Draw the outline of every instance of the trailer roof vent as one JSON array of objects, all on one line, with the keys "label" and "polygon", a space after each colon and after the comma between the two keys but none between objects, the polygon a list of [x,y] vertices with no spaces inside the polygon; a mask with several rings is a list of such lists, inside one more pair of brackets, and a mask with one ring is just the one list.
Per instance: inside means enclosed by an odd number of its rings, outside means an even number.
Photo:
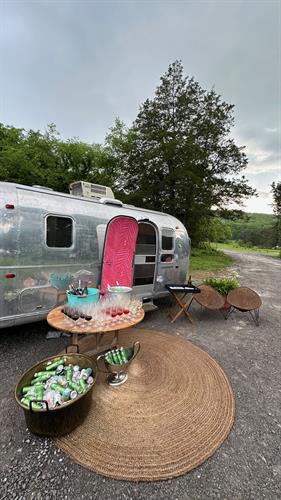
[{"label": "trailer roof vent", "polygon": [[120,200],[109,198],[102,197],[104,198],[100,198],[99,202],[103,204],[111,205],[122,206],[123,206],[123,204]]},{"label": "trailer roof vent", "polygon": [[39,189],[47,190],[50,191],[54,191],[52,188],[39,185],[33,185],[32,187]]},{"label": "trailer roof vent", "polygon": [[80,197],[84,197],[92,199],[99,200],[104,197],[114,199],[114,195],[112,191],[109,187],[95,184],[83,181],[77,181],[69,185],[70,194]]}]

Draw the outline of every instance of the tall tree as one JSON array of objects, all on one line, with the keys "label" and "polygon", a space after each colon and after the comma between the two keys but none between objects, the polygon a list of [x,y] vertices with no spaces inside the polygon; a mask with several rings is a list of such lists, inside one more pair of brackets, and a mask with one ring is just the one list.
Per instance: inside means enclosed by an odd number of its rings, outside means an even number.
[{"label": "tall tree", "polygon": [[175,61],[164,75],[153,99],[147,99],[142,105],[133,126],[127,131],[128,142],[123,135],[121,142],[111,137],[112,150],[122,164],[122,176],[120,187],[129,201],[139,205],[169,212],[182,220],[189,230],[194,240],[199,238],[198,230],[203,221],[213,216],[213,208],[217,208],[217,214],[223,210],[225,218],[227,214],[226,206],[231,202],[240,203],[243,198],[254,194],[254,190],[248,185],[246,179],[240,175],[247,164],[247,159],[242,149],[228,136],[233,123],[233,106],[223,102],[213,89],[205,92],[193,78],[184,77],[182,62]]},{"label": "tall tree", "polygon": [[[281,248],[281,181],[277,182],[278,183],[273,182],[271,186],[273,197],[273,209],[277,219],[275,227],[275,244]],[[280,258],[281,256],[281,250],[280,252]]]}]

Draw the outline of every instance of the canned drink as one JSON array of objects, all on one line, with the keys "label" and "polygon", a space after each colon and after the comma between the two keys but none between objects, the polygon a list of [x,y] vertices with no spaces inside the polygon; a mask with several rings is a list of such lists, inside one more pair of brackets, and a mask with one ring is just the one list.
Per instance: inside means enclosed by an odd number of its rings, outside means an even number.
[{"label": "canned drink", "polygon": [[119,364],[118,355],[117,357],[116,351],[111,351],[112,355],[113,363],[115,364]]},{"label": "canned drink", "polygon": [[116,354],[118,359],[118,363],[121,364],[123,364],[123,361],[121,355],[119,347],[117,350],[116,348]]},{"label": "canned drink", "polygon": [[82,388],[77,383],[73,382],[69,382],[68,384],[70,388],[79,393],[82,393]]},{"label": "canned drink", "polygon": [[37,399],[36,398],[36,396],[29,394],[25,394],[23,399],[25,399],[29,401]]},{"label": "canned drink", "polygon": [[89,378],[88,376],[87,383],[88,385],[92,385],[94,381],[94,380],[92,376],[90,376]]},{"label": "canned drink", "polygon": [[72,380],[73,370],[71,366],[68,366],[66,370],[66,379],[68,382]]},{"label": "canned drink", "polygon": [[54,408],[55,404],[54,403],[54,391],[52,389],[48,388],[45,392],[44,396],[44,400],[47,401],[48,405],[50,409]]},{"label": "canned drink", "polygon": [[27,398],[23,398],[22,397],[21,402],[24,406],[29,407],[29,400]]},{"label": "canned drink", "polygon": [[74,383],[78,383],[80,378],[80,373],[82,372],[78,371],[74,371],[76,372],[73,372],[72,380]]},{"label": "canned drink", "polygon": [[57,383],[57,376],[53,376],[49,378],[45,383],[45,384],[48,388],[51,384],[52,383]]},{"label": "canned drink", "polygon": [[66,386],[68,382],[67,383],[66,377],[60,375],[56,377],[56,379],[57,383],[64,387]]},{"label": "canned drink", "polygon": [[70,398],[71,390],[69,389],[65,389],[64,391],[63,398],[63,402],[68,401]]},{"label": "canned drink", "polygon": [[[30,406],[30,401],[27,397],[21,399],[21,403],[25,406],[29,408]],[[37,409],[42,409],[41,405],[38,403],[34,403],[36,402],[32,403],[32,408]]]},{"label": "canned drink", "polygon": [[104,356],[105,359],[107,363],[111,364],[112,360],[111,354],[110,353],[106,353]]},{"label": "canned drink", "polygon": [[49,387],[61,395],[66,398],[69,398],[70,392],[70,390],[69,389],[65,389],[58,384],[54,383]]},{"label": "canned drink", "polygon": [[64,371],[64,367],[65,369],[64,365],[59,365],[57,368],[55,373],[58,375],[61,375]]},{"label": "canned drink", "polygon": [[82,389],[82,390],[84,393],[87,389],[87,385],[84,379],[82,377],[79,381],[79,384]]},{"label": "canned drink", "polygon": [[41,383],[48,380],[52,375],[48,373],[46,374],[41,376],[31,381],[31,385],[34,385],[38,383]]},{"label": "canned drink", "polygon": [[71,400],[75,399],[78,395],[77,391],[73,390],[70,392],[70,398]]},{"label": "canned drink", "polygon": [[22,388],[22,390],[23,394],[27,394],[27,393],[31,392],[35,393],[35,387],[37,386],[26,386]]},{"label": "canned drink", "polygon": [[123,363],[127,363],[128,360],[126,354],[125,350],[122,346],[120,349],[120,353]]},{"label": "canned drink", "polygon": [[37,399],[42,400],[44,395],[44,386],[42,385],[37,385],[39,386],[35,386],[36,398]]},{"label": "canned drink", "polygon": [[63,365],[64,365],[65,361],[62,357],[61,359],[46,366],[46,370],[48,371],[56,369],[58,366]]},{"label": "canned drink", "polygon": [[123,364],[122,358],[121,357],[119,353],[119,350],[117,350],[115,351],[117,362],[117,364]]},{"label": "canned drink", "polygon": [[111,350],[108,354],[107,352],[108,357],[108,361],[110,364],[114,364],[115,362],[114,360],[112,351]]},{"label": "canned drink", "polygon": [[41,371],[34,374],[35,379],[36,378],[47,375],[52,376],[54,376],[56,373],[56,371]]},{"label": "canned drink", "polygon": [[80,375],[80,380],[83,379],[83,380],[87,380],[87,379],[90,374],[89,375],[86,369],[82,369]]},{"label": "canned drink", "polygon": [[58,391],[54,391],[53,401],[54,407],[56,406],[60,406],[63,402],[62,396]]}]

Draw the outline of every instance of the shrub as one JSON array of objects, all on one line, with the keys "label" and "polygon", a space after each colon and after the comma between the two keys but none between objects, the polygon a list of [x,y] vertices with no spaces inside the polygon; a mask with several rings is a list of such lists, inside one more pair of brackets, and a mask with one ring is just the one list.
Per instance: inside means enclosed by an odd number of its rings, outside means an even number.
[{"label": "shrub", "polygon": [[237,278],[233,277],[225,277],[219,278],[213,277],[209,277],[204,280],[203,283],[212,287],[217,290],[220,294],[225,295],[226,295],[232,290],[239,287],[241,285],[240,284]]}]

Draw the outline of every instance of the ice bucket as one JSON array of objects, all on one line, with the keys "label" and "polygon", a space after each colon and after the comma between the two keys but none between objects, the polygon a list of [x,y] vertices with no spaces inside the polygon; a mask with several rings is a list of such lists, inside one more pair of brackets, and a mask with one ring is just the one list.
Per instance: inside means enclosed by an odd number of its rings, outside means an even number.
[{"label": "ice bucket", "polygon": [[107,292],[107,298],[115,300],[121,303],[125,303],[123,302],[129,303],[131,299],[132,292],[132,288],[124,286],[109,286]]},{"label": "ice bucket", "polygon": [[[43,436],[54,437],[61,436],[68,433],[81,424],[88,413],[92,400],[92,390],[96,381],[97,373],[96,363],[89,357],[81,354],[66,354],[60,356],[58,355],[47,358],[41,361],[24,373],[17,384],[15,391],[15,398],[18,405],[23,409],[27,427],[32,433]],[[22,388],[30,384],[34,374],[45,369],[48,361],[54,362],[62,357],[66,359],[67,364],[79,365],[82,368],[90,367],[93,371],[94,382],[88,387],[86,391],[73,400],[67,402],[50,410],[46,402],[46,409],[34,409],[31,400],[29,408],[21,403],[22,393]]]},{"label": "ice bucket", "polygon": [[70,306],[75,307],[80,307],[86,305],[92,304],[98,302],[99,298],[100,291],[96,288],[88,288],[88,295],[81,296],[79,295],[74,295],[68,291],[67,292],[67,301]]}]

